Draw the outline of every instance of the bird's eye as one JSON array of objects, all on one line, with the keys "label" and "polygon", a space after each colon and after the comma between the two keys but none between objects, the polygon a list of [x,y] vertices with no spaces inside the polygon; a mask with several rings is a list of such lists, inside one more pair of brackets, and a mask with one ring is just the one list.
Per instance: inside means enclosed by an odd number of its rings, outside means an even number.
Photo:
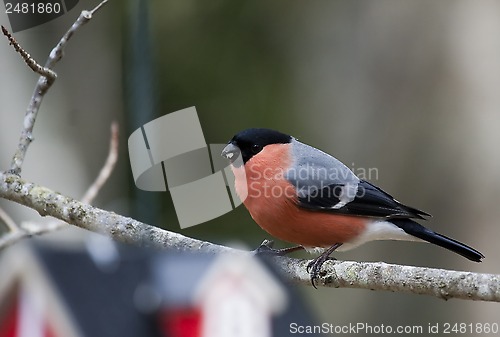
[{"label": "bird's eye", "polygon": [[257,154],[258,153],[262,150],[262,146],[257,144],[253,144],[255,145],[252,145],[251,150],[253,154]]}]

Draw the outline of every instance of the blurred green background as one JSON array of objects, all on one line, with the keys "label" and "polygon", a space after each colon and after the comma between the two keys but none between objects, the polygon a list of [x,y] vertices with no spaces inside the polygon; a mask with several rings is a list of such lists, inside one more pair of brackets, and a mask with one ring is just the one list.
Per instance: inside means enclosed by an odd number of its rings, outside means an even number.
[{"label": "blurred green background", "polygon": [[[112,1],[74,36],[56,70],[59,77],[43,103],[35,130],[35,141],[29,151],[22,176],[78,198],[98,172],[107,153],[110,121],[119,120],[121,135],[119,167],[94,204],[185,235],[218,243],[241,242],[252,248],[270,236],[259,228],[243,207],[217,219],[189,229],[180,230],[168,193],[140,193],[133,184],[126,146],[129,133],[156,117],[195,105],[208,143],[225,143],[239,130],[250,127],[270,127],[293,135],[300,140],[332,154],[352,168],[377,168],[378,175],[371,180],[401,201],[433,214],[428,227],[478,248],[487,258],[479,265],[434,246],[414,243],[374,242],[349,252],[334,254],[337,258],[435,267],[489,273],[500,273],[498,261],[500,229],[499,220],[500,122],[500,1],[359,1],[343,0],[235,1],[223,0],[143,1]],[[499,322],[500,310],[497,304],[452,300],[447,302],[430,297],[361,290],[299,288],[319,322],[342,324],[362,322],[390,325],[425,325],[437,322]],[[28,70],[6,41],[0,40],[0,168],[7,168],[17,142],[23,115],[37,77]],[[82,0],[75,10],[54,21],[14,35],[38,61],[42,62],[82,9],[92,8],[97,2]],[[36,213],[0,200],[17,221],[39,220]],[[1,24],[8,22],[4,13],[0,13]]]}]

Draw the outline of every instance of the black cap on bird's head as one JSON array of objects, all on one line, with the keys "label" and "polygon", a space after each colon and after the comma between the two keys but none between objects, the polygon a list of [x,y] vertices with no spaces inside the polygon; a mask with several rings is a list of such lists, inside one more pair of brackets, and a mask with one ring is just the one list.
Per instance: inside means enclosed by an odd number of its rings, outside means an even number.
[{"label": "black cap on bird's head", "polygon": [[262,150],[266,145],[275,144],[283,144],[290,143],[293,138],[289,135],[271,129],[261,128],[249,128],[251,129],[246,129],[236,134],[229,142],[222,152],[221,155],[234,163],[240,152],[244,163],[245,163]]}]

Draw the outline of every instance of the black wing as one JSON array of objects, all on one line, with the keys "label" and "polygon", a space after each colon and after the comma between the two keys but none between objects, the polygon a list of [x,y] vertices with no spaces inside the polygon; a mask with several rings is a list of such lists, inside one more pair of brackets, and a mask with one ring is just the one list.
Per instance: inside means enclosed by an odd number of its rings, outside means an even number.
[{"label": "black wing", "polygon": [[429,214],[419,210],[402,204],[396,200],[390,195],[379,188],[366,181],[362,180],[358,183],[357,192],[355,198],[341,207],[338,207],[340,202],[339,196],[342,194],[343,185],[337,184],[331,184],[322,189],[308,195],[298,198],[300,206],[308,209],[336,213],[350,215],[389,218],[409,218],[424,219],[423,216],[430,216]]}]

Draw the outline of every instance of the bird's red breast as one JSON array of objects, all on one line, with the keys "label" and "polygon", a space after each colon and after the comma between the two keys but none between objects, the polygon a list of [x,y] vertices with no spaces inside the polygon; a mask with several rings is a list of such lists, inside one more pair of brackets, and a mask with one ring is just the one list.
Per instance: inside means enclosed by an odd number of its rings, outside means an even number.
[{"label": "bird's red breast", "polygon": [[251,158],[245,165],[238,168],[232,167],[236,178],[235,187],[238,194],[242,195],[246,188],[248,195],[243,203],[259,226],[273,236],[285,241],[311,247],[328,247],[336,243],[344,243],[350,241],[364,231],[368,222],[366,218],[353,216],[331,214],[326,212],[308,210],[300,207],[299,208],[296,189],[284,176],[287,170],[293,163],[290,148],[293,144],[274,144],[266,146],[258,155]]}]

